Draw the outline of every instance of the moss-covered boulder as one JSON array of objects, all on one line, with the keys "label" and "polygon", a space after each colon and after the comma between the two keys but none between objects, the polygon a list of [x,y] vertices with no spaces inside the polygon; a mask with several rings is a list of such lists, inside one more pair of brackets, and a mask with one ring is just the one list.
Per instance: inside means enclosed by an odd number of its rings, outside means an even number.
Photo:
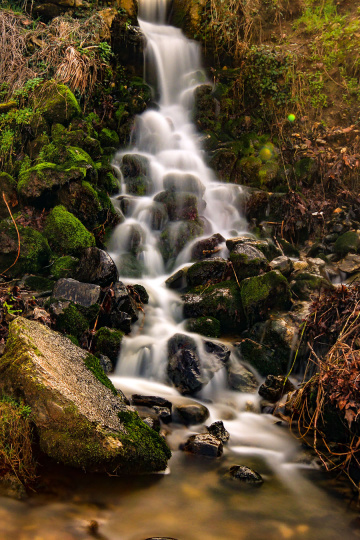
[{"label": "moss-covered boulder", "polygon": [[51,267],[51,273],[55,279],[65,278],[69,278],[74,277],[78,265],[79,259],[69,255],[65,255],[67,256],[60,257],[54,261]]},{"label": "moss-covered boulder", "polygon": [[66,209],[77,217],[86,228],[93,229],[97,226],[103,209],[98,193],[90,183],[84,180],[80,182],[73,182],[62,187],[59,191],[56,198],[58,204],[63,205]]},{"label": "moss-covered boulder", "polygon": [[13,177],[8,174],[4,172],[0,172],[0,219],[4,218],[9,217],[9,212],[7,207],[3,199],[3,193],[12,212],[14,207],[16,207],[18,203],[17,194],[17,184]]},{"label": "moss-covered boulder", "polygon": [[184,192],[193,193],[197,195],[202,196],[205,191],[205,187],[197,176],[189,173],[176,172],[172,172],[166,174],[163,179],[163,184],[166,191],[175,192]]},{"label": "moss-covered boulder", "polygon": [[65,209],[65,207],[60,205],[55,207],[50,213],[46,220],[46,224],[44,233],[49,242],[50,246],[58,253],[65,254],[71,254],[76,255],[81,250],[95,245],[95,241],[93,236],[76,217]]},{"label": "moss-covered boulder", "polygon": [[[21,276],[25,273],[32,273],[36,274],[49,264],[51,252],[48,242],[41,233],[29,227],[18,226],[20,237],[20,253],[16,264],[9,270],[5,273],[10,277],[17,277]],[[0,221],[0,272],[4,272],[15,261],[18,251],[18,238],[16,230],[11,219]]]},{"label": "moss-covered boulder", "polygon": [[186,276],[187,283],[189,287],[195,287],[199,285],[204,285],[209,282],[218,281],[224,281],[225,274],[228,266],[228,262],[224,259],[219,257],[198,262],[192,265],[188,270]]},{"label": "moss-covered boulder", "polygon": [[21,172],[19,176],[18,189],[19,196],[26,200],[30,200],[32,204],[42,207],[49,207],[53,199],[50,195],[52,191],[58,189],[62,186],[71,182],[84,179],[86,175],[86,168],[82,166],[72,166],[68,168],[63,168],[55,163],[47,162],[42,162],[34,166]]},{"label": "moss-covered boulder", "polygon": [[239,281],[249,277],[256,276],[266,270],[268,265],[268,262],[265,256],[260,250],[248,243],[240,244],[230,253],[230,260],[237,277]]},{"label": "moss-covered boulder", "polygon": [[148,158],[139,154],[127,154],[123,156],[121,170],[124,176],[124,181],[127,187],[127,193],[135,195],[142,196],[151,192],[152,188],[152,183],[148,174],[149,170],[149,162]]},{"label": "moss-covered boulder", "polygon": [[118,147],[120,143],[118,134],[113,130],[111,130],[107,128],[103,128],[99,134],[99,138],[100,142],[103,147],[113,147],[117,148]]},{"label": "moss-covered boulder", "polygon": [[330,290],[334,287],[332,283],[328,280],[322,276],[314,273],[304,271],[296,274],[290,283],[291,290],[295,298],[301,300],[309,300],[314,293],[318,294],[323,290]]},{"label": "moss-covered boulder", "polygon": [[89,327],[89,324],[87,319],[72,302],[66,302],[62,307],[61,311],[58,315],[56,321],[56,329],[66,335],[73,336],[79,340],[84,333]]},{"label": "moss-covered boulder", "polygon": [[244,280],[240,283],[240,289],[242,305],[248,321],[249,325],[266,318],[270,310],[285,310],[289,308],[291,304],[291,296],[289,284],[284,276],[278,271],[271,271],[262,275],[248,278]]},{"label": "moss-covered boulder", "polygon": [[38,323],[19,317],[11,323],[5,353],[0,360],[1,380],[0,384],[2,391],[22,398],[25,404],[31,407],[31,420],[36,430],[41,450],[56,461],[86,470],[103,471],[110,473],[131,473],[150,472],[164,469],[171,454],[164,440],[154,431],[142,422],[136,412],[130,407],[126,406],[103,371],[97,359],[85,351],[75,346],[70,340]]},{"label": "moss-covered boulder", "polygon": [[185,320],[185,327],[187,331],[197,333],[207,337],[219,338],[221,334],[221,326],[219,320],[213,317],[209,316],[203,316],[205,317],[192,318]]},{"label": "moss-covered boulder", "polygon": [[360,248],[360,235],[359,231],[352,230],[345,233],[338,237],[334,245],[334,251],[337,255],[341,256],[345,256],[348,252],[354,253],[358,252]]},{"label": "moss-covered boulder", "polygon": [[101,327],[96,333],[94,341],[96,353],[103,354],[107,356],[111,359],[114,365],[117,361],[121,346],[122,339],[125,334],[119,330],[112,329],[105,327]]},{"label": "moss-covered boulder", "polygon": [[199,293],[192,293],[183,295],[182,298],[184,302],[184,316],[187,318],[210,317],[215,317],[220,323],[222,334],[244,329],[246,325],[246,319],[243,311],[239,287],[235,281],[226,281],[215,284],[203,290],[199,289]]},{"label": "moss-covered boulder", "polygon": [[46,120],[50,124],[57,123],[67,125],[70,121],[73,118],[81,115],[81,109],[74,95],[68,87],[63,84],[59,84],[54,81],[49,81],[42,86],[39,90],[37,99],[38,101],[37,106]]}]

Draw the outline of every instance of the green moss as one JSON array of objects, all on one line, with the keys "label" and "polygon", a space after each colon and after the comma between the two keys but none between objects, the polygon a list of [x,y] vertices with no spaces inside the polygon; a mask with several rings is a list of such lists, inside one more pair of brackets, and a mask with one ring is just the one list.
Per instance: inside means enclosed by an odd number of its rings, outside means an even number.
[{"label": "green moss", "polygon": [[126,438],[121,436],[119,438],[128,446],[130,445],[135,454],[133,459],[136,460],[138,455],[143,455],[148,456],[148,459],[155,462],[164,456],[169,460],[171,456],[171,452],[164,439],[158,435],[155,431],[145,424],[139,417],[137,412],[129,411],[123,411],[118,414],[119,418],[127,433]]},{"label": "green moss", "polygon": [[74,336],[79,339],[82,335],[89,327],[88,321],[84,315],[80,313],[76,306],[72,302],[58,317],[56,321],[56,328],[60,331],[65,334],[70,334]]},{"label": "green moss", "polygon": [[290,303],[290,291],[288,283],[285,277],[278,271],[271,271],[259,276],[251,277],[244,280],[240,283],[240,287],[241,299],[244,310],[249,323],[252,323],[265,317],[270,309],[286,309]]},{"label": "green moss", "polygon": [[55,123],[66,124],[73,118],[81,115],[81,109],[74,95],[66,85],[62,84],[58,84],[53,81],[49,81],[40,88],[38,108],[40,109],[44,118],[51,124]]},{"label": "green moss", "polygon": [[65,254],[77,254],[78,251],[95,245],[95,241],[93,236],[75,216],[66,210],[64,206],[56,206],[50,213],[46,221],[46,225],[44,231],[45,235],[48,239],[49,243],[55,251]]},{"label": "green moss", "polygon": [[55,279],[66,278],[73,277],[75,273],[78,263],[79,259],[71,256],[64,256],[55,260],[51,268],[51,272]]},{"label": "green moss", "polygon": [[334,245],[334,252],[341,256],[345,255],[350,252],[357,252],[360,248],[360,236],[357,231],[349,231],[339,236]]},{"label": "green moss", "polygon": [[68,146],[66,150],[66,164],[67,168],[74,167],[84,166],[89,165],[95,169],[95,165],[92,159],[86,151],[81,148]]},{"label": "green moss", "polygon": [[103,128],[100,133],[99,135],[99,139],[102,146],[107,147],[118,147],[120,143],[118,134],[113,130],[111,130],[107,128]]},{"label": "green moss", "polygon": [[[43,269],[49,262],[51,251],[47,241],[41,233],[29,227],[17,226],[20,234],[20,244],[21,248],[20,255],[16,263],[7,273],[8,276],[15,277],[20,276],[26,273],[37,273]],[[0,271],[5,271],[15,260],[17,256],[18,246],[18,239],[16,230],[11,220],[5,220],[0,223]]]},{"label": "green moss", "polygon": [[219,320],[210,316],[205,317],[192,318],[185,321],[185,326],[186,330],[190,332],[194,332],[208,337],[219,338],[221,334],[221,326]]},{"label": "green moss", "polygon": [[118,330],[111,329],[106,327],[101,327],[97,332],[95,338],[95,352],[103,354],[107,356],[114,362],[116,362],[120,351],[121,343],[124,333]]},{"label": "green moss", "polygon": [[117,391],[112,383],[105,373],[103,369],[100,364],[99,359],[92,355],[93,354],[88,354],[84,360],[85,365],[102,384],[111,390],[114,395],[117,395]]}]

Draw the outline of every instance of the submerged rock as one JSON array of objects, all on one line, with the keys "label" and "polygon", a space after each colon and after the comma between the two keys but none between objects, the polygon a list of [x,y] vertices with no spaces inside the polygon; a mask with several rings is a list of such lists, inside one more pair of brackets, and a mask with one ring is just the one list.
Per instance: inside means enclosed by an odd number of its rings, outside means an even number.
[{"label": "submerged rock", "polygon": [[181,449],[188,452],[195,454],[204,456],[212,458],[220,457],[223,452],[223,443],[219,439],[212,435],[208,433],[209,434],[198,434],[190,436],[186,442]]},{"label": "submerged rock", "polygon": [[123,473],[138,473],[165,469],[170,452],[165,442],[158,434],[143,423],[136,412],[124,403],[101,368],[97,359],[83,350],[75,346],[70,340],[39,323],[18,317],[10,324],[8,341],[5,352],[0,361],[2,369],[1,389],[9,395],[21,396],[25,404],[31,406],[31,418],[36,430],[41,450],[52,458],[67,465],[89,470]]},{"label": "submerged rock", "polygon": [[206,406],[199,403],[195,403],[188,404],[178,405],[174,407],[174,421],[188,426],[192,425],[201,424],[206,421],[209,416],[209,411]]},{"label": "submerged rock", "polygon": [[258,387],[258,383],[256,378],[252,372],[244,366],[238,361],[233,359],[227,366],[228,378],[228,383],[231,388],[238,391],[246,393],[255,393]]},{"label": "submerged rock", "polygon": [[244,484],[250,484],[248,485],[258,486],[262,485],[264,481],[260,474],[248,467],[244,466],[239,466],[235,465],[235,466],[230,467],[228,474],[229,477],[240,482]]}]

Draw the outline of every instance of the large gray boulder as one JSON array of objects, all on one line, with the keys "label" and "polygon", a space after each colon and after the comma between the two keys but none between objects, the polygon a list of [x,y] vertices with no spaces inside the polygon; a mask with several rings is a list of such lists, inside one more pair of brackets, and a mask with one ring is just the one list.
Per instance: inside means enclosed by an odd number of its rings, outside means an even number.
[{"label": "large gray boulder", "polygon": [[75,345],[68,339],[37,322],[18,317],[9,325],[9,336],[4,354],[0,360],[1,379],[0,390],[8,395],[20,398],[31,408],[31,418],[36,430],[41,450],[50,457],[64,464],[84,469],[119,474],[157,471],[165,469],[171,453],[165,442],[158,434],[143,423],[133,408],[127,406],[101,368],[97,359]]}]

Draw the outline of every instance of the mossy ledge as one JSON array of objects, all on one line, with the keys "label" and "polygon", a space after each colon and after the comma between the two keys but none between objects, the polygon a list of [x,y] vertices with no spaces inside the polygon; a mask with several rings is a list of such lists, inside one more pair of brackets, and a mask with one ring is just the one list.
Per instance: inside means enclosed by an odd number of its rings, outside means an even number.
[{"label": "mossy ledge", "polygon": [[96,378],[90,369],[86,367],[87,352],[77,347],[67,338],[34,321],[18,317],[9,326],[9,336],[4,354],[0,360],[0,390],[10,396],[21,398],[23,403],[31,407],[31,420],[36,430],[41,450],[58,462],[91,471],[101,471],[113,474],[154,472],[165,469],[171,453],[163,439],[154,431],[141,421],[136,412],[125,404],[119,396],[115,396],[113,391]]}]

